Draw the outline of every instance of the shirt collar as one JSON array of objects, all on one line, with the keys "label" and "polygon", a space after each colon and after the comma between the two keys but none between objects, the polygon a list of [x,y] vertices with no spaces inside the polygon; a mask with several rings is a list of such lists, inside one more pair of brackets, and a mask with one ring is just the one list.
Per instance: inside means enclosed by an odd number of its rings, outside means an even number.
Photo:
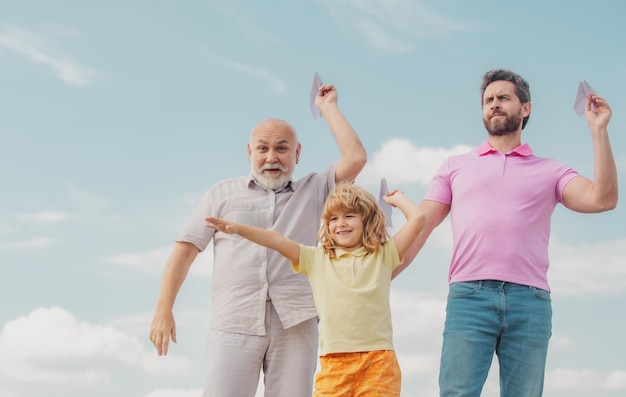
[{"label": "shirt collar", "polygon": [[[254,185],[255,185],[260,188],[266,190],[268,190],[258,183],[252,174],[249,174],[247,178],[247,184],[248,188],[250,188]],[[294,181],[290,179],[287,184],[281,187],[274,191],[277,193],[290,190],[293,191],[294,189],[293,182]]]},{"label": "shirt collar", "polygon": [[[527,157],[533,154],[532,148],[526,143],[525,143],[515,148],[510,152],[505,154],[512,154],[514,153],[518,155]],[[486,141],[478,147],[476,151],[479,156],[482,156],[491,152],[496,152],[498,151],[491,146],[488,141]]]},{"label": "shirt collar", "polygon": [[338,247],[336,248],[335,249],[335,254],[336,258],[339,258],[344,255],[351,255],[357,257],[363,256],[367,254],[365,247],[361,247],[355,250],[350,252]]}]

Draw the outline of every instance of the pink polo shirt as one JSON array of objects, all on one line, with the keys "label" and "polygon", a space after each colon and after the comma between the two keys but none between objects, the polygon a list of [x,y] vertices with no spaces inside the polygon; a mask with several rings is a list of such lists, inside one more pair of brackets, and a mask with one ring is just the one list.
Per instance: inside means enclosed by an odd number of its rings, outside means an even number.
[{"label": "pink polo shirt", "polygon": [[430,184],[425,200],[431,200],[450,205],[450,217],[453,236],[453,253],[449,273],[449,283],[480,280],[497,280],[532,286],[550,291],[546,273],[549,265],[548,250],[551,216],[558,202],[563,203],[562,192],[568,182],[578,174],[573,170],[553,159],[536,157],[528,144],[524,144],[507,153],[497,151],[486,141],[474,151],[448,158],[441,166]]}]

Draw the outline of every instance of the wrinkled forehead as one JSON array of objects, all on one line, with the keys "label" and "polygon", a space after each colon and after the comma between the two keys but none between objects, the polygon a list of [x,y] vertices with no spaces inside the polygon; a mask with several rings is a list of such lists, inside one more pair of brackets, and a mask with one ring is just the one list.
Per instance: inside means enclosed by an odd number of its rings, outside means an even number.
[{"label": "wrinkled forehead", "polygon": [[297,144],[297,137],[295,131],[291,125],[283,120],[275,119],[268,119],[256,125],[252,132],[250,140],[251,143],[258,143],[260,142],[268,144],[284,144],[288,143],[293,144]]},{"label": "wrinkled forehead", "polygon": [[485,89],[483,95],[483,99],[492,97],[497,96],[507,95],[517,97],[515,84],[509,81],[502,80],[498,80],[489,84]]}]

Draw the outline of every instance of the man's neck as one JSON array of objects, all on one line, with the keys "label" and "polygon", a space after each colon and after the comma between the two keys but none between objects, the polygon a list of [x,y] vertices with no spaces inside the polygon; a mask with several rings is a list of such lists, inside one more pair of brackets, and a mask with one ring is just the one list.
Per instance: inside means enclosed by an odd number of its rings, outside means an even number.
[{"label": "man's neck", "polygon": [[495,149],[503,153],[508,153],[521,145],[521,130],[513,134],[511,134],[500,136],[496,136],[490,135],[488,138],[490,145]]}]

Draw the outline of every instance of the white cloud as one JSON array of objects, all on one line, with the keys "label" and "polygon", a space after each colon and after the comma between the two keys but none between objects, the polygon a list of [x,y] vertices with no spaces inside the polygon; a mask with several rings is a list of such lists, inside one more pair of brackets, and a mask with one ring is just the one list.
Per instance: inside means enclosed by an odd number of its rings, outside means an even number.
[{"label": "white cloud", "polygon": [[445,297],[427,295],[401,291],[392,288],[390,296],[390,300],[392,308],[392,314],[394,321],[394,337],[399,338],[408,337],[412,339],[416,337],[427,345],[438,344],[441,338],[442,327],[445,317],[445,306],[446,302]]},{"label": "white cloud", "polygon": [[153,317],[153,313],[145,313],[143,314],[117,317],[110,322],[110,325],[118,329],[124,330],[125,332],[140,336],[144,338],[150,326]]},{"label": "white cloud", "polygon": [[41,211],[43,212],[29,213],[22,213],[17,215],[17,220],[21,222],[42,223],[52,223],[65,222],[68,218],[68,214],[64,212],[52,211]]},{"label": "white cloud", "polygon": [[626,239],[622,239],[574,246],[562,244],[556,237],[551,237],[550,254],[551,261],[549,273],[549,279],[553,290],[563,295],[599,294],[612,296],[623,295],[626,290],[626,268],[623,261],[626,256]]},{"label": "white cloud", "polygon": [[550,339],[550,348],[553,349],[562,349],[571,347],[573,344],[573,340],[569,337],[565,335],[553,334]]},{"label": "white cloud", "polygon": [[364,37],[368,46],[379,51],[391,53],[405,53],[415,50],[414,40],[422,37],[445,36],[458,32],[465,31],[476,28],[464,23],[458,22],[438,13],[419,0],[321,0],[322,4],[326,6],[329,12],[337,21],[340,26],[352,27]]},{"label": "white cloud", "polygon": [[450,156],[464,153],[470,151],[472,147],[465,145],[457,145],[449,149],[443,148],[417,147],[410,141],[406,139],[393,139],[384,143],[368,162],[357,179],[368,185],[377,185],[382,177],[387,178],[389,185],[393,186],[403,183],[418,183],[427,186],[437,170],[444,160]]},{"label": "white cloud", "polygon": [[81,322],[68,312],[60,308],[39,308],[26,315],[7,322],[4,326],[0,335],[0,384],[7,389],[32,391],[36,389],[47,390],[76,390],[115,389],[112,379],[116,373],[130,369],[135,369],[150,375],[179,375],[187,373],[190,368],[189,361],[172,356],[159,357],[147,351],[137,338],[124,333],[112,327]]},{"label": "white cloud", "polygon": [[390,301],[392,312],[394,335],[394,344],[403,375],[403,395],[408,392],[407,396],[421,396],[436,395],[438,391],[438,386],[437,382],[443,326],[445,318],[445,298],[438,296],[401,291],[391,288]]},{"label": "white cloud", "polygon": [[615,371],[605,374],[589,369],[576,369],[560,368],[548,372],[546,375],[546,391],[563,391],[570,390],[574,391],[587,390],[609,390],[622,389],[626,390],[626,371]]},{"label": "white cloud", "polygon": [[89,84],[94,76],[95,72],[81,65],[64,55],[58,54],[44,38],[23,30],[17,29],[6,29],[0,32],[0,47],[4,47],[15,51],[25,56],[32,61],[49,67],[54,70],[63,81],[70,85],[81,86],[85,86]]},{"label": "white cloud", "polygon": [[608,389],[626,389],[626,370],[617,370],[608,374],[606,379],[605,386]]}]

